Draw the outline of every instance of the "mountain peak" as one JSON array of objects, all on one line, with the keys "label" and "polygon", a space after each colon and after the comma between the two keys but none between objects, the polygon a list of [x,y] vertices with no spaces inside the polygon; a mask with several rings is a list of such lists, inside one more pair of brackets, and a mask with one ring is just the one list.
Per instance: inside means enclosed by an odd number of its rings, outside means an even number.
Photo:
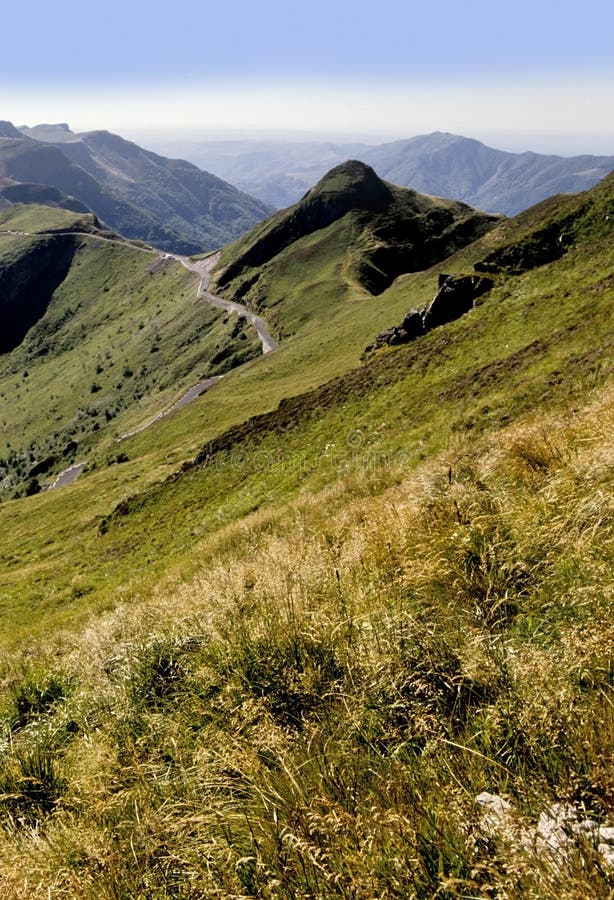
[{"label": "mountain peak", "polygon": [[23,136],[15,127],[11,122],[4,120],[0,120],[0,137],[7,138],[22,138]]},{"label": "mountain peak", "polygon": [[325,200],[343,195],[348,208],[355,206],[370,208],[379,207],[390,201],[390,191],[387,185],[381,180],[372,167],[358,160],[349,160],[336,166],[323,176],[320,180],[305,196],[302,200],[308,202],[320,198]]}]

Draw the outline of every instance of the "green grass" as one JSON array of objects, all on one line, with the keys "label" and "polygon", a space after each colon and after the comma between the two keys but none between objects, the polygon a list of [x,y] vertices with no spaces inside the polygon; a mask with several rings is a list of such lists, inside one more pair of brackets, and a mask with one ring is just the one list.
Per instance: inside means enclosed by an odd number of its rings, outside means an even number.
[{"label": "green grass", "polygon": [[[94,239],[80,239],[68,276],[56,290],[48,308],[17,349],[1,357],[0,386],[2,437],[0,455],[5,463],[5,496],[36,462],[48,457],[57,457],[50,472],[63,468],[66,446],[75,443],[70,458],[87,458],[102,446],[102,459],[115,438],[170,406],[190,385],[211,375],[219,374],[259,352],[258,339],[233,317],[229,318],[196,298],[196,279],[178,264],[132,248]],[[4,258],[7,265],[19,266],[21,248],[14,248],[14,240],[30,250],[34,238],[9,238]],[[8,239],[0,234],[0,254]]]},{"label": "green grass", "polygon": [[[29,232],[30,233],[51,232],[61,230],[94,232],[96,228],[93,215],[89,214],[80,214],[61,209],[33,204],[31,205],[16,205],[0,211],[0,230]],[[6,236],[2,235],[3,241]]]},{"label": "green grass", "polygon": [[[283,253],[272,288],[288,296],[288,335],[278,350],[229,373],[202,399],[121,445],[130,460],[109,465],[104,444],[92,449],[92,471],[66,489],[0,505],[0,598],[3,620],[1,671],[4,683],[0,877],[14,897],[26,897],[33,883],[67,897],[446,897],[575,898],[611,896],[613,877],[589,839],[576,842],[559,865],[482,820],[474,800],[485,789],[512,801],[518,828],[533,834],[540,814],[557,802],[571,803],[584,815],[609,824],[614,815],[611,637],[612,297],[611,187],[606,183],[575,222],[576,241],[561,259],[519,275],[502,275],[472,313],[404,347],[387,349],[359,362],[364,347],[380,329],[431,298],[439,268],[403,277],[377,298],[351,285],[326,231]],[[497,246],[513,242],[586,201],[564,198],[506,224],[444,263],[444,272],[465,272]],[[296,271],[322,287],[309,298],[310,316],[301,322]]]},{"label": "green grass", "polygon": [[[12,521],[0,549],[9,564],[1,583],[7,626],[5,639],[21,638],[24,602],[39,612],[28,616],[26,632],[49,629],[51,621],[65,622],[112,603],[118,593],[147,592],[169,567],[192,566],[199,540],[256,509],[282,503],[299,492],[320,490],[344,473],[402,457],[409,473],[420,460],[453,445],[459,434],[494,430],[535,407],[582,396],[607,378],[608,335],[611,316],[610,296],[598,287],[612,260],[606,247],[598,263],[579,249],[550,267],[530,273],[502,284],[468,317],[429,335],[416,344],[378,355],[371,362],[275,412],[235,439],[228,452],[220,452],[209,467],[198,467],[165,485],[163,481],[191,453],[249,412],[273,407],[279,394],[267,394],[267,388],[302,387],[310,376],[308,364],[298,376],[291,340],[275,354],[227,376],[202,401],[121,445],[131,462],[109,467],[104,456],[92,456],[98,468],[82,481],[59,493],[5,505],[0,512]],[[127,496],[135,497],[124,515],[111,517],[101,535],[100,522]],[[419,276],[413,276],[392,289],[400,293]],[[78,532],[71,524],[78,508],[82,510]],[[553,270],[557,273],[557,295],[552,292]],[[20,549],[18,561],[13,559],[16,544]],[[146,484],[161,482],[147,493]],[[310,374],[316,385],[319,369]],[[41,534],[47,544],[41,553]]]}]

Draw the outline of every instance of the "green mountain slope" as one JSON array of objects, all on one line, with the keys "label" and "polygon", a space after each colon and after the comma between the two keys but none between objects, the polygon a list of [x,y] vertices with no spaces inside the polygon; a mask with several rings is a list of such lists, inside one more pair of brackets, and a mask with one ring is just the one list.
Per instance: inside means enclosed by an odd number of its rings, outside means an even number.
[{"label": "green mountain slope", "polygon": [[215,277],[216,286],[227,296],[266,310],[273,323],[287,335],[314,316],[326,317],[329,304],[337,302],[344,296],[361,291],[368,296],[382,293],[399,274],[428,268],[458,248],[474,240],[494,225],[496,218],[475,211],[464,205],[397,188],[380,180],[371,168],[351,160],[333,169],[296,205],[275,215],[238,242],[224,250]]},{"label": "green mountain slope", "polygon": [[[231,372],[199,401],[121,444],[129,460],[120,466],[103,464],[103,447],[91,471],[69,488],[0,505],[0,540],[5,746],[0,767],[0,874],[6,889],[24,897],[34,881],[74,897],[167,895],[328,897],[415,896],[608,897],[613,882],[607,843],[614,818],[612,675],[612,342],[614,176],[581,196],[554,198],[512,220],[503,220],[428,269],[403,274],[377,296],[334,275],[343,302],[329,302],[269,354]],[[370,335],[433,298],[440,273],[467,274],[487,265],[494,283],[467,314],[412,341],[359,359]],[[268,262],[271,291],[284,274],[276,260],[309,239],[306,263],[293,271],[307,297],[325,233],[349,214],[293,239]],[[347,207],[343,170],[315,207]],[[261,253],[273,233],[261,227],[242,244],[245,252]],[[278,240],[308,219],[305,211],[276,222]],[[351,245],[343,240],[319,266],[340,268]],[[555,856],[546,838],[563,818]],[[244,259],[235,246],[227,251],[227,266]],[[381,187],[372,181],[371,203],[381,203]]]},{"label": "green mountain slope", "polygon": [[2,397],[0,464],[0,493],[4,497],[25,486],[32,474],[50,476],[101,443],[107,445],[132,422],[159,413],[194,383],[219,374],[259,352],[257,337],[219,312],[196,300],[195,278],[174,261],[153,251],[123,243],[114,235],[100,231],[92,215],[82,216],[50,208],[21,206],[0,213],[0,393]]},{"label": "green mountain slope", "polygon": [[146,210],[158,220],[201,247],[218,247],[236,238],[250,229],[270,212],[269,207],[189,162],[164,158],[106,131],[95,131],[78,135],[76,139],[60,142],[57,146],[65,155],[88,172],[101,184],[136,207]]}]

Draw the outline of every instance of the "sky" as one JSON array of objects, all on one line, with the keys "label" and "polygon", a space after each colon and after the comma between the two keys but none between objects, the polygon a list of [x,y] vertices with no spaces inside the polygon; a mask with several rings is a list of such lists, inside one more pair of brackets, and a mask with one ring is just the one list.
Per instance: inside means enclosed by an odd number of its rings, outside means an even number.
[{"label": "sky", "polygon": [[31,1],[3,8],[0,62],[0,117],[18,124],[65,121],[75,130],[106,128],[126,135],[181,130],[185,136],[211,132],[282,131],[344,135],[368,139],[400,137],[436,130],[451,131],[475,137],[499,136],[499,145],[540,141],[560,150],[614,153],[614,5],[611,1],[519,0],[503,5],[490,0],[425,0],[419,4],[410,0],[313,0],[299,4],[269,0],[173,1],[163,7],[138,0],[105,0],[101,3]]}]

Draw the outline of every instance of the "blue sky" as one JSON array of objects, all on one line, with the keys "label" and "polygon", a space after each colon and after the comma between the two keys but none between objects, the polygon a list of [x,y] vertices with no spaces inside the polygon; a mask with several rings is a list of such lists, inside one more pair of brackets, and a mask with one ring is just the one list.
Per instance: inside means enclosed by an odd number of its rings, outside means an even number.
[{"label": "blue sky", "polygon": [[614,104],[614,4],[589,0],[581,3],[516,0],[506,6],[481,0],[415,2],[315,0],[298,5],[271,0],[202,2],[180,0],[160,6],[140,1],[49,1],[14,4],[2,11],[2,51],[0,55],[0,117],[24,122],[70,120],[76,127],[143,128],[295,128],[364,132],[411,133],[436,126],[444,130],[487,131],[489,123],[497,131],[599,134],[614,133],[611,115]]}]

